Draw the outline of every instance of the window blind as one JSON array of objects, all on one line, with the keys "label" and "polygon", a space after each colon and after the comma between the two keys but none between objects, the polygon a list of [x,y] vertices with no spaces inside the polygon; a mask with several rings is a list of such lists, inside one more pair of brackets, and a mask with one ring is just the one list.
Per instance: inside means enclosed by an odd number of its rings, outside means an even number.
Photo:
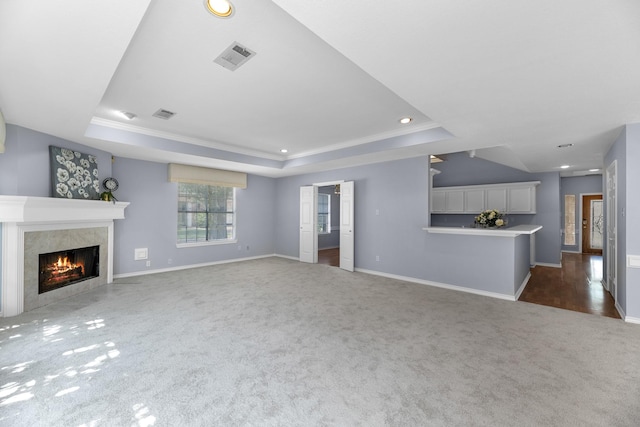
[{"label": "window blind", "polygon": [[187,165],[175,164],[168,164],[168,180],[171,182],[178,182],[209,185],[226,187],[247,188],[247,177],[246,173],[214,169]]}]

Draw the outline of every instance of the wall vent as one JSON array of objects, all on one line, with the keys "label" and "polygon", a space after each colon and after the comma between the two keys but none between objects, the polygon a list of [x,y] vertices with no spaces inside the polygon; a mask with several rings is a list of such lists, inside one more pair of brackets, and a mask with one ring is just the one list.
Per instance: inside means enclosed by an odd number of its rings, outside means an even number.
[{"label": "wall vent", "polygon": [[257,54],[255,52],[243,46],[236,42],[234,42],[214,60],[214,62],[232,71],[237,69],[251,58]]},{"label": "wall vent", "polygon": [[173,117],[176,113],[163,109],[158,109],[152,116],[157,118],[161,118],[162,119],[167,120]]}]

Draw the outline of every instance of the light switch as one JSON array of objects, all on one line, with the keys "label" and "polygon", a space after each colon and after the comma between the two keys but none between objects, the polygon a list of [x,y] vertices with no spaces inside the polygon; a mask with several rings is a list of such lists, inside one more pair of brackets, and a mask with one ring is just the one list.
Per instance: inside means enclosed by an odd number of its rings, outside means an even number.
[{"label": "light switch", "polygon": [[134,251],[134,260],[144,260],[148,258],[148,248],[136,248]]}]

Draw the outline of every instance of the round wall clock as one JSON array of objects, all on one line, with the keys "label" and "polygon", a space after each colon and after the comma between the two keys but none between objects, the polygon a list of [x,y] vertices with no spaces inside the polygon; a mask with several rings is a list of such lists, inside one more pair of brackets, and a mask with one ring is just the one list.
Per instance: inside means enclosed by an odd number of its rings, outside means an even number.
[{"label": "round wall clock", "polygon": [[119,185],[118,181],[114,178],[113,177],[109,177],[109,178],[104,179],[102,184],[105,189],[110,192],[112,191],[116,191],[118,189]]}]

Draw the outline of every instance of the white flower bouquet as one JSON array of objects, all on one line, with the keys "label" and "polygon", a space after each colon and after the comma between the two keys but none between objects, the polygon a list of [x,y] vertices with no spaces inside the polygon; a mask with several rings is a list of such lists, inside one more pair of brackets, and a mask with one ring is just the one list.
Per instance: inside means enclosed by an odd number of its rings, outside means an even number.
[{"label": "white flower bouquet", "polygon": [[504,214],[499,211],[495,209],[490,209],[482,212],[477,216],[475,218],[475,223],[477,227],[486,228],[497,227],[501,227],[505,225]]}]

